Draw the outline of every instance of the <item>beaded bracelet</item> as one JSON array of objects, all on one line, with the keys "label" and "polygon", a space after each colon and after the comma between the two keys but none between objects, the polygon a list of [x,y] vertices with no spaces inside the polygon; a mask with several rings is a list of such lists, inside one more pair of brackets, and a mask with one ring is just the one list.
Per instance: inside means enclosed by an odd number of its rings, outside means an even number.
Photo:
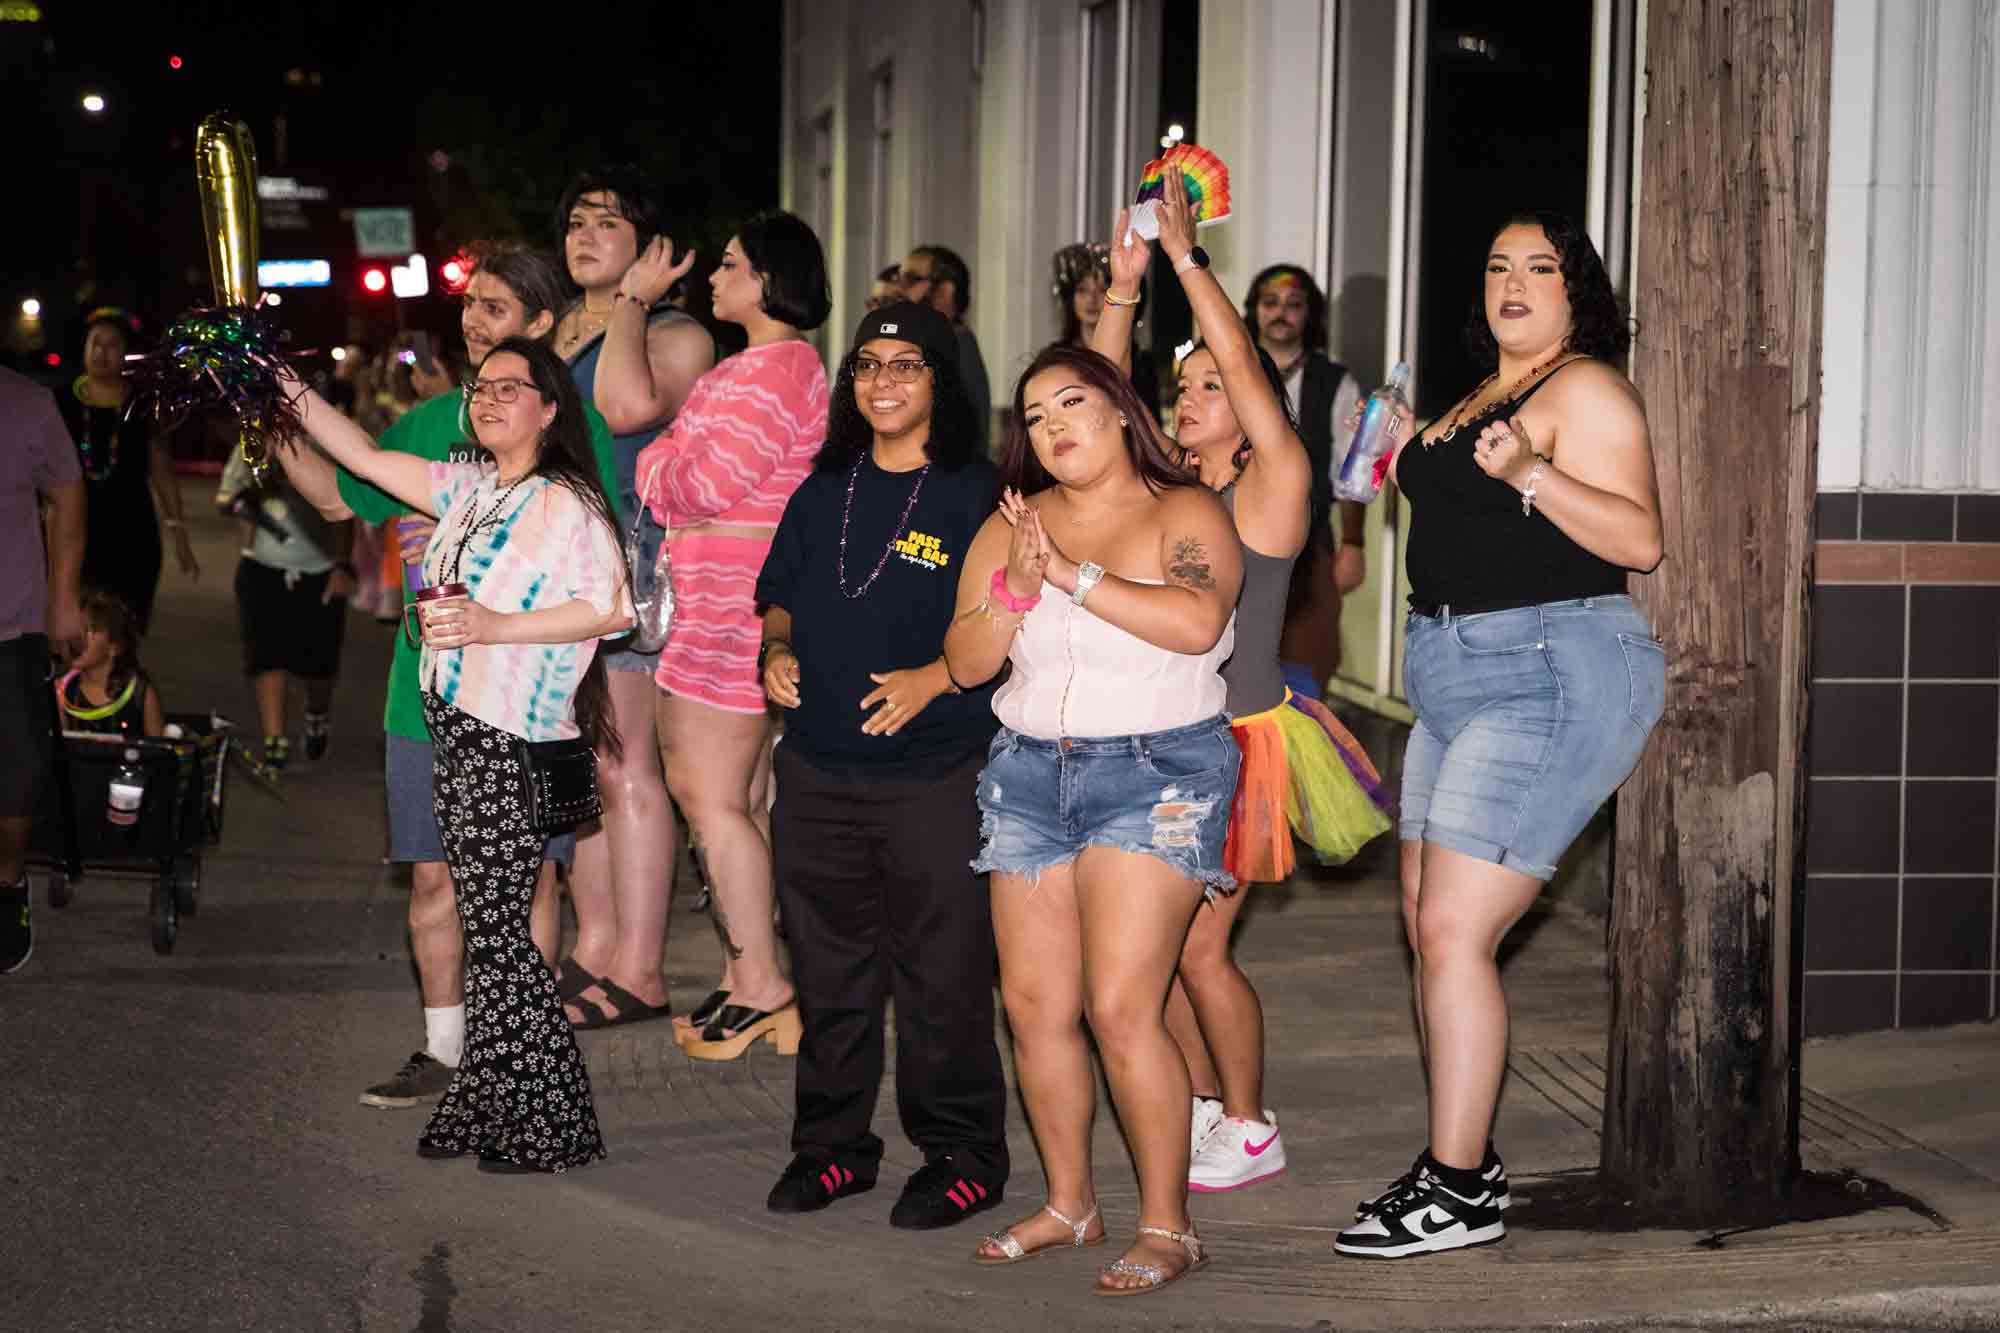
[{"label": "beaded bracelet", "polygon": [[1026,598],[1016,598],[1007,587],[1004,566],[995,569],[990,586],[990,597],[1010,612],[1018,614],[1025,614],[1035,608],[1040,600],[1040,592]]}]

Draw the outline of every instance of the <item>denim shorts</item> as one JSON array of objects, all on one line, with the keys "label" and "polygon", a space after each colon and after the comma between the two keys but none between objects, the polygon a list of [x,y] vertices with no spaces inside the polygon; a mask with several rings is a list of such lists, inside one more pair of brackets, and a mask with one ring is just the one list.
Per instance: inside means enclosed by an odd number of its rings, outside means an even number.
[{"label": "denim shorts", "polygon": [[[386,749],[385,769],[389,830],[389,861],[397,864],[447,861],[434,810],[434,746],[390,732],[385,733]],[[567,831],[549,839],[543,858],[568,866],[574,857],[575,833]]]},{"label": "denim shorts", "polygon": [[1225,714],[1180,728],[1136,735],[1042,740],[1002,727],[993,741],[978,786],[983,844],[973,870],[1037,877],[1043,869],[1071,863],[1088,847],[1101,846],[1153,856],[1203,886],[1205,896],[1232,891],[1237,883],[1224,868],[1224,849],[1241,756]]},{"label": "denim shorts", "polygon": [[1665,704],[1665,651],[1629,595],[1566,600],[1467,616],[1407,617],[1404,691],[1417,716],[1404,759],[1400,838],[1431,842],[1547,882],[1565,850],[1636,765]]}]

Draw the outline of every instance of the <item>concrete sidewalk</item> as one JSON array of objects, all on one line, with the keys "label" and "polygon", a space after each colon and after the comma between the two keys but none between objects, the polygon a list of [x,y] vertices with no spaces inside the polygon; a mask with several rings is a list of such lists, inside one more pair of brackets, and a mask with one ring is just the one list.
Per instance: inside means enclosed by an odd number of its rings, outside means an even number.
[{"label": "concrete sidewalk", "polygon": [[[970,1264],[978,1232],[1038,1207],[1044,1186],[1024,1120],[1015,1114],[1008,1202],[965,1228],[912,1235],[888,1227],[887,1210],[918,1157],[901,1138],[886,1085],[877,1127],[889,1145],[881,1189],[802,1219],[766,1214],[762,1197],[788,1158],[791,1063],[762,1047],[733,1065],[688,1062],[660,1024],[583,1035],[610,1159],[554,1179],[496,1179],[415,1159],[421,1113],[360,1109],[354,1095],[421,1042],[396,874],[381,864],[379,708],[390,630],[354,618],[331,757],[290,777],[282,804],[236,783],[223,847],[209,861],[204,901],[171,959],[144,947],[143,894],[88,880],[66,913],[39,908],[36,961],[0,987],[0,1111],[14,1131],[0,1171],[23,1225],[0,1258],[0,1328],[769,1329],[1099,1328],[2000,1327],[2000,1033],[1990,1026],[1819,1040],[1805,1048],[1807,1164],[1877,1177],[1927,1205],[1733,1235],[1541,1231],[1518,1221],[1500,1246],[1392,1264],[1337,1258],[1329,1243],[1355,1203],[1402,1170],[1423,1140],[1424,1088],[1414,1051],[1390,849],[1378,846],[1357,865],[1256,891],[1239,936],[1239,957],[1262,993],[1268,1021],[1269,1097],[1284,1127],[1289,1174],[1237,1194],[1196,1196],[1193,1214],[1215,1257],[1211,1268],[1154,1297],[1110,1302],[1089,1295],[1096,1265],[1115,1256],[1134,1226],[1133,1176],[1107,1102],[1097,1126],[1097,1179],[1112,1245],[1004,1269]],[[1607,1001],[1601,923],[1567,910],[1533,914],[1508,945],[1515,1055],[1495,1134],[1519,1194],[1591,1168],[1597,1159]],[[234,546],[217,522],[199,520],[205,576],[192,587],[168,571],[148,660],[173,708],[216,706],[247,719],[229,591]],[[718,968],[707,920],[676,905],[668,966],[678,1007],[698,1001]],[[206,491],[188,483],[189,512],[206,515]]]}]

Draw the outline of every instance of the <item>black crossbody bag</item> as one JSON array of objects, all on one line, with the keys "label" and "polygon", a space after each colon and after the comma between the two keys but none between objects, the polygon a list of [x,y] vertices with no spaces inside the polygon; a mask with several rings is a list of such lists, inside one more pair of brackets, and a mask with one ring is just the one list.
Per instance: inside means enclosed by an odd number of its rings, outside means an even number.
[{"label": "black crossbody bag", "polygon": [[602,815],[603,806],[595,774],[596,758],[593,748],[582,736],[570,739],[534,742],[516,738],[517,758],[523,772],[530,826],[538,833],[561,833]]}]

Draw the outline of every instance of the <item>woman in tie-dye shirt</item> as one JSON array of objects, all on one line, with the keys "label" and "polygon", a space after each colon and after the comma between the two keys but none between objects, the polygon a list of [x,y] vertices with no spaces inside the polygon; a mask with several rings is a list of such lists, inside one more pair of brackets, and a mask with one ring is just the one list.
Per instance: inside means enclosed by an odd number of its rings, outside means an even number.
[{"label": "woman in tie-dye shirt", "polygon": [[524,338],[507,338],[487,355],[466,394],[469,425],[491,461],[445,464],[378,448],[365,433],[302,386],[293,386],[307,431],[340,465],[439,520],[422,567],[427,584],[463,583],[468,595],[425,604],[420,678],[426,722],[434,739],[435,807],[457,895],[466,957],[467,1037],[463,1060],[417,1146],[423,1157],[478,1156],[481,1169],[500,1172],[561,1171],[604,1154],[586,1075],[550,971],[529,934],[529,910],[545,839],[529,822],[519,743],[584,737],[600,748],[617,748],[596,641],[624,633],[634,619],[618,535],[594,465],[582,405],[566,368],[544,345]]}]

